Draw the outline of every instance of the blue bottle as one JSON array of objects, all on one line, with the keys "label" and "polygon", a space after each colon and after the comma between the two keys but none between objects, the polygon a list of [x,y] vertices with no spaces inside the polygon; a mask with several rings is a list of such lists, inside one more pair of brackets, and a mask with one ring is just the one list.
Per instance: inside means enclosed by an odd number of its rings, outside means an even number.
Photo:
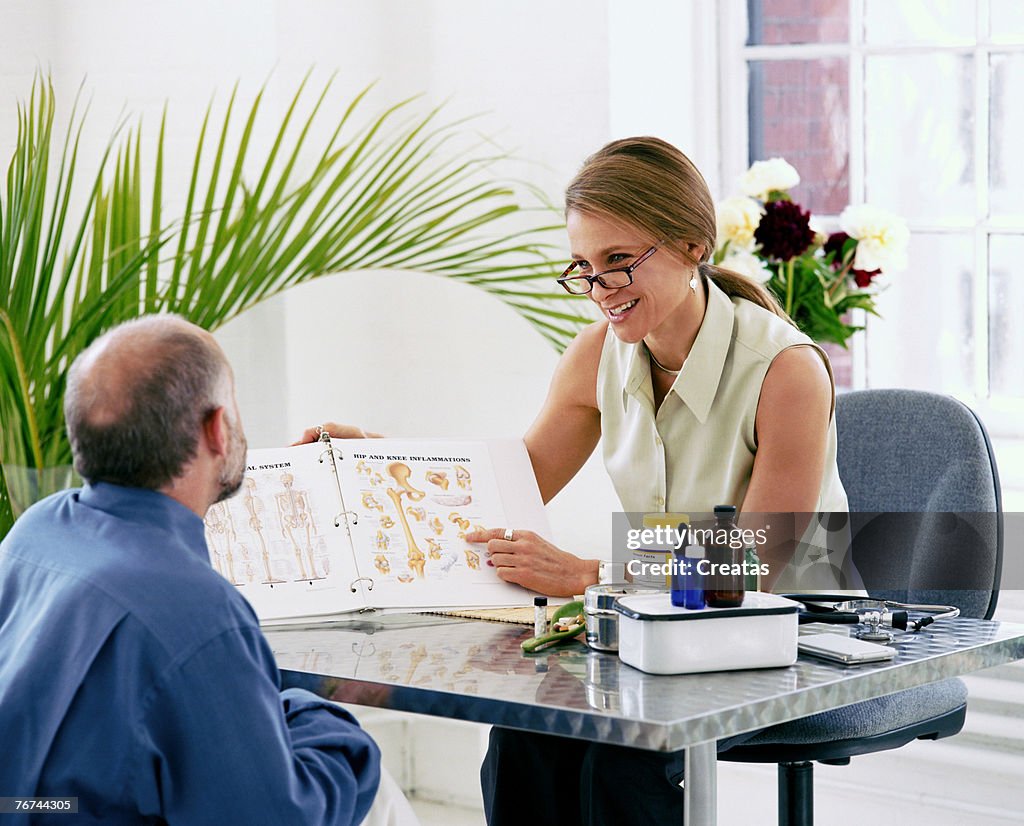
[{"label": "blue bottle", "polygon": [[[697,545],[688,545],[684,548],[680,542],[680,546],[673,551],[673,566],[671,582],[671,601],[674,606],[690,609],[701,609],[705,607],[703,577],[698,568],[698,563],[704,556],[704,547]],[[679,526],[679,537],[685,537],[689,531],[685,523]]]},{"label": "blue bottle", "polygon": [[688,545],[685,554],[689,565],[686,586],[684,590],[684,607],[688,609],[703,609],[705,605],[704,577],[698,568],[699,563],[704,560],[705,552],[704,547],[699,545]]}]

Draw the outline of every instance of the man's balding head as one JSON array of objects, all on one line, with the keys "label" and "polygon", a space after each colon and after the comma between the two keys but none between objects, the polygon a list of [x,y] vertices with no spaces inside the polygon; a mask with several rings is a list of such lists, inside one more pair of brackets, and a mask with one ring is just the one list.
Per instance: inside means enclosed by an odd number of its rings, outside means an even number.
[{"label": "man's balding head", "polygon": [[216,408],[231,406],[232,384],[230,369],[221,349],[209,333],[175,316],[147,316],[121,325],[98,338],[75,360],[69,372],[65,401],[65,416],[77,472],[89,482],[103,481],[133,487],[160,489],[179,476],[195,454],[203,422]]}]

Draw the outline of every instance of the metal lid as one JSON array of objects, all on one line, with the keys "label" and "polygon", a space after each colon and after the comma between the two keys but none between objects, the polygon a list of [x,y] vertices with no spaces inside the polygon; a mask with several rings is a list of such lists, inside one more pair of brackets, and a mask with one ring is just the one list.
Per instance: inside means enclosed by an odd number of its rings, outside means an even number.
[{"label": "metal lid", "polygon": [[[681,523],[690,523],[690,516],[685,513],[646,513],[643,518],[643,527],[648,528],[664,527],[675,528]],[[631,583],[624,583],[628,585]]]},{"label": "metal lid", "polygon": [[643,594],[656,593],[664,589],[658,589],[651,586],[628,582],[590,585],[585,589],[584,598],[585,611],[606,610],[611,611],[616,599],[621,596],[632,594]]},{"label": "metal lid", "polygon": [[631,619],[645,621],[675,621],[702,620],[719,618],[784,614],[795,614],[799,609],[799,603],[773,594],[757,592],[748,592],[742,606],[730,608],[719,608],[687,609],[671,605],[669,595],[629,596],[613,603],[613,610]]}]

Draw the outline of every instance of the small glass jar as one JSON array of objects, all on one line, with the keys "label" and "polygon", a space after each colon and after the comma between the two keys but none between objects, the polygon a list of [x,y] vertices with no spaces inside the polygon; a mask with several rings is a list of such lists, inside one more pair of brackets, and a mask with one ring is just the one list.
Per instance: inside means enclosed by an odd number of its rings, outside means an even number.
[{"label": "small glass jar", "polygon": [[744,546],[738,541],[739,531],[736,522],[736,507],[731,505],[719,505],[714,508],[715,515],[714,542],[708,544],[706,549],[709,574],[706,579],[705,600],[708,607],[737,607],[743,604],[745,588],[743,569],[744,555]]}]

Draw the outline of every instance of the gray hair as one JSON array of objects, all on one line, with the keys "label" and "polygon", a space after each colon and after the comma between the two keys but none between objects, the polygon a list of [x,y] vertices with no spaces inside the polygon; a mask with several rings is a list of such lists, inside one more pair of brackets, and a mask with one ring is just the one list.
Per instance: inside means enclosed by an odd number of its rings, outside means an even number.
[{"label": "gray hair", "polygon": [[149,316],[123,324],[104,334],[78,356],[69,371],[64,410],[76,470],[85,480],[158,490],[178,477],[196,453],[201,425],[213,411],[224,404],[230,374],[225,358],[211,337],[176,316]]}]

